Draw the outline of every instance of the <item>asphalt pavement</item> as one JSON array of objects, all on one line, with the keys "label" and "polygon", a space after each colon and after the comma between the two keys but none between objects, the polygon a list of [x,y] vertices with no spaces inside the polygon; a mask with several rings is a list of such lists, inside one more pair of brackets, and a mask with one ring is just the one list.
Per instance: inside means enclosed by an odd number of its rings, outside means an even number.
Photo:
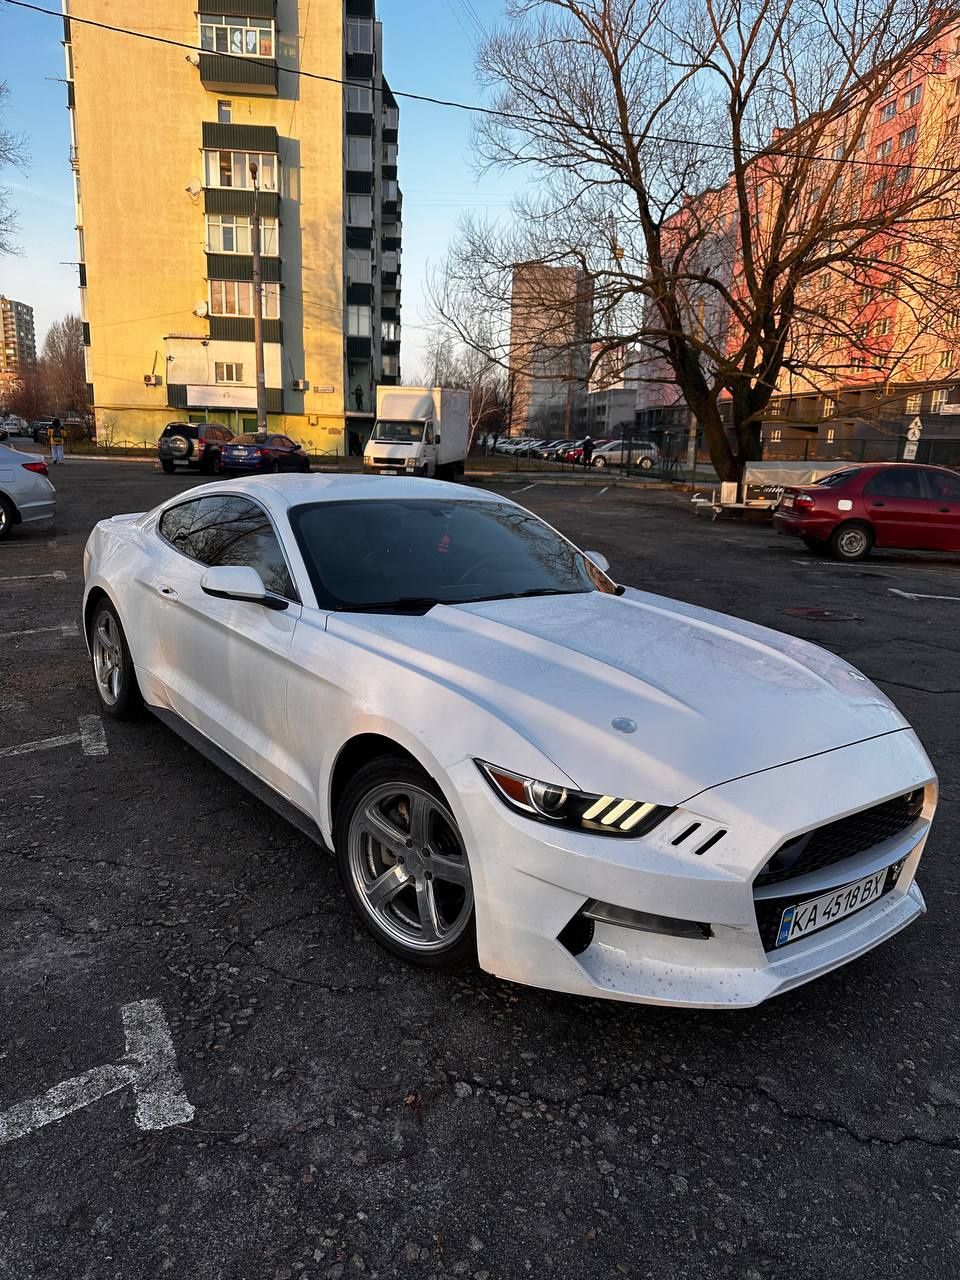
[{"label": "asphalt pavement", "polygon": [[[353,923],[331,859],[149,716],[127,725],[101,721],[78,628],[84,541],[96,519],[145,509],[194,482],[141,464],[74,460],[52,472],[61,502],[53,531],[15,532],[0,553],[0,1138],[0,1277],[131,1280],[168,1274],[193,1280],[334,1280],[338,1277],[602,1278],[955,1277],[960,1269],[957,905],[960,558],[890,552],[851,567],[815,558],[765,527],[697,519],[681,494],[523,483],[505,489],[583,545],[606,553],[618,580],[752,619],[829,646],[875,679],[914,723],[941,777],[941,808],[918,874],[930,911],[919,923],[848,967],[750,1012],[705,1013],[574,999],[503,983],[476,971],[453,978],[415,971],[388,957]],[[151,1129],[144,1118],[166,1106],[179,1122]],[[749,706],[729,733],[749,733]]]}]

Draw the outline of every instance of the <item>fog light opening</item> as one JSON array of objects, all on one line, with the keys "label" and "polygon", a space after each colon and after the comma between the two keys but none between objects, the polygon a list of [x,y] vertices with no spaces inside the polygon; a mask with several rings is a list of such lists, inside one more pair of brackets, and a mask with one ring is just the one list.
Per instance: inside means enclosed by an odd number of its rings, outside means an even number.
[{"label": "fog light opening", "polygon": [[714,935],[709,923],[694,921],[635,910],[593,900],[587,903],[580,913],[583,917],[592,922],[604,923],[650,933],[697,940],[706,940]]},{"label": "fog light opening", "polygon": [[574,956],[582,954],[590,945],[593,940],[595,931],[595,925],[593,920],[586,917],[582,912],[578,912],[567,924],[558,936],[557,940]]}]

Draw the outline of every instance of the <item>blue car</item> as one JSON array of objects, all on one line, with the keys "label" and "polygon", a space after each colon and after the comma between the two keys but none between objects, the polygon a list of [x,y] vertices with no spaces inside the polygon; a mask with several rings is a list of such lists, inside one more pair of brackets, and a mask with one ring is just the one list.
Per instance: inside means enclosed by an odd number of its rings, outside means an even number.
[{"label": "blue car", "polygon": [[309,458],[302,446],[283,435],[246,433],[237,436],[222,450],[223,470],[231,472],[261,472],[276,473],[282,471],[308,472],[310,468]]}]

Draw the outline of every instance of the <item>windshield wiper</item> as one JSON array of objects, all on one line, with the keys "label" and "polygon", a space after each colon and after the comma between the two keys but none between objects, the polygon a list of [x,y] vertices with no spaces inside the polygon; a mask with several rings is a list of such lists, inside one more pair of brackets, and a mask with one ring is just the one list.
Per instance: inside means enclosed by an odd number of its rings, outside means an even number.
[{"label": "windshield wiper", "polygon": [[408,596],[386,601],[355,603],[343,603],[337,606],[337,612],[370,612],[425,613],[435,606],[444,602],[434,597],[426,597]]},{"label": "windshield wiper", "polygon": [[516,599],[545,596],[576,594],[588,594],[591,589],[563,588],[532,588],[521,591],[504,592],[493,595],[476,598],[470,601],[466,601],[462,603],[473,603],[506,599]]}]

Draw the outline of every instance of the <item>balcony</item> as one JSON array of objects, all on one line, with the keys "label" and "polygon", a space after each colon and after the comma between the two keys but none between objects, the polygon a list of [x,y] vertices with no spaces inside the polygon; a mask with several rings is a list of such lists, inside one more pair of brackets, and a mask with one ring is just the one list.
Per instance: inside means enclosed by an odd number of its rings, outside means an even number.
[{"label": "balcony", "polygon": [[[239,253],[225,253],[207,252],[207,278],[219,280],[252,281],[253,275],[253,259],[251,255]],[[281,262],[278,256],[265,256],[261,256],[261,277],[263,282],[279,282],[281,278]]]},{"label": "balcony", "polygon": [[202,0],[200,11],[205,14],[224,16],[233,16],[271,19],[276,20],[277,0]]},{"label": "balcony", "polygon": [[278,74],[276,61],[270,59],[204,52],[199,55],[200,80],[207,90],[254,96],[278,96]]},{"label": "balcony", "polygon": [[[223,316],[211,315],[209,321],[211,340],[254,342],[254,320],[248,317]],[[282,343],[282,321],[273,319],[264,319],[263,324],[263,338],[265,343]]]},{"label": "balcony", "polygon": [[268,153],[277,154],[279,150],[279,139],[276,127],[244,124],[232,124],[204,121],[202,125],[202,144],[204,149],[242,151],[264,154]]},{"label": "balcony", "polygon": [[[206,187],[204,191],[204,212],[216,214],[253,215],[254,191],[246,189]],[[259,196],[259,209],[261,217],[279,218],[280,205],[279,194],[274,191],[260,191]]]}]

